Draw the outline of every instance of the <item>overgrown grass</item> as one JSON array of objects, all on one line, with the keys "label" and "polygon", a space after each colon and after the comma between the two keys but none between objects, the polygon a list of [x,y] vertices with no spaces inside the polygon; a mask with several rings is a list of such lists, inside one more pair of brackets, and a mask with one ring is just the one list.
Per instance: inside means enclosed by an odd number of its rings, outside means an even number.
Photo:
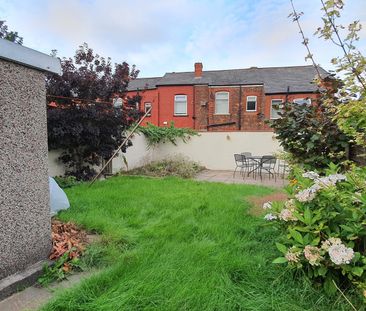
[{"label": "overgrown grass", "polygon": [[136,168],[129,171],[123,172],[120,174],[127,175],[138,175],[143,176],[162,177],[173,176],[185,178],[192,178],[196,176],[199,172],[206,169],[198,163],[190,160],[182,156],[175,156],[177,157],[164,159],[159,161],[155,161],[147,164],[141,167]]},{"label": "overgrown grass", "polygon": [[231,185],[216,183],[206,183],[175,178],[157,179],[138,177],[115,177],[95,184],[92,189],[82,184],[66,190],[71,203],[71,208],[59,216],[64,220],[74,220],[89,229],[103,234],[107,260],[110,266],[77,287],[66,291],[41,310],[197,310],[279,310],[283,311],[314,310],[349,310],[349,306],[340,299],[329,299],[319,290],[312,288],[303,276],[294,277],[285,271],[283,267],[270,264],[277,253],[274,247],[275,232],[261,219],[247,214],[249,205],[244,199],[249,196],[270,194],[272,190],[267,188],[247,185]]}]

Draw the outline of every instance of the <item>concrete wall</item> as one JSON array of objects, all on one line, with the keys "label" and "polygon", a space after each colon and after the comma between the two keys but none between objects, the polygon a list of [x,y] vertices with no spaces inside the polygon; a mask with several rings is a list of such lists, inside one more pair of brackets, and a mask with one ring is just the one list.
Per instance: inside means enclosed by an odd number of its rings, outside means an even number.
[{"label": "concrete wall", "polygon": [[0,60],[0,170],[1,174],[0,183],[0,280],[16,272],[23,270],[36,263],[47,258],[51,247],[48,174],[47,167],[47,139],[45,78],[42,72],[9,62]]},{"label": "concrete wall", "polygon": [[[128,148],[125,157],[127,161],[129,169],[141,166],[147,163],[178,155],[182,155],[199,163],[209,169],[220,170],[230,170],[234,169],[234,162],[233,153],[250,152],[254,155],[259,155],[272,154],[281,150],[279,145],[272,132],[201,132],[199,136],[191,137],[187,143],[178,140],[177,146],[170,143],[161,144],[153,148],[148,149],[146,140],[143,134],[134,136],[132,140],[133,146]],[[49,156],[49,171],[51,176],[62,175],[63,168],[54,161],[57,156],[56,152],[51,152]],[[123,157],[120,155],[114,159],[112,164],[114,172],[127,169],[124,163]]]},{"label": "concrete wall", "polygon": [[280,147],[277,140],[273,138],[274,134],[271,132],[208,132],[199,134],[201,135],[192,137],[186,145],[184,142],[179,142],[177,147],[171,144],[163,144],[158,147],[157,152],[154,152],[154,160],[158,160],[176,154],[181,154],[195,161],[200,163],[208,169],[221,170],[231,170],[235,167],[233,153],[250,152],[254,155],[266,155],[275,153],[279,151]]}]

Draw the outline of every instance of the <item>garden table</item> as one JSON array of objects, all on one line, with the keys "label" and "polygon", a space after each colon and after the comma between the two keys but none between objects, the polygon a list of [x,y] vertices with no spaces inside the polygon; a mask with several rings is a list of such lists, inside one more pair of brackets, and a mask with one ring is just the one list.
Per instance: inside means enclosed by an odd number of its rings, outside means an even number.
[{"label": "garden table", "polygon": [[264,156],[246,156],[245,158],[255,164],[253,167],[253,169],[248,172],[248,176],[252,173],[259,169],[260,174],[261,176],[261,171],[260,169],[262,165],[262,157]]}]

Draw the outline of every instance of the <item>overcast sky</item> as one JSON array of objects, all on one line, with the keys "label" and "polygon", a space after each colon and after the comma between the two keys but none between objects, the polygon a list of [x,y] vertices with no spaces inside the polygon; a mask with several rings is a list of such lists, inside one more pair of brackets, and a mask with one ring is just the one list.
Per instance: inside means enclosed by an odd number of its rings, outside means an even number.
[{"label": "overcast sky", "polygon": [[[305,60],[306,51],[296,25],[288,17],[291,9],[290,0],[100,0],[0,0],[0,20],[6,20],[10,29],[18,31],[24,38],[24,45],[49,54],[52,49],[57,49],[59,56],[72,56],[79,45],[86,41],[101,56],[110,56],[114,62],[126,61],[140,69],[140,77],[161,76],[166,72],[179,71],[192,71],[194,62],[201,61],[205,70],[227,69],[236,68],[296,65],[311,64]],[[312,35],[321,22],[320,0],[293,0],[297,9],[304,12],[301,22],[308,37],[317,62],[326,69],[330,69],[330,59],[338,54],[338,48]],[[365,26],[361,34],[361,40],[358,45],[362,52],[366,54],[366,0],[345,0],[346,4],[342,19],[346,23],[358,19]]]}]

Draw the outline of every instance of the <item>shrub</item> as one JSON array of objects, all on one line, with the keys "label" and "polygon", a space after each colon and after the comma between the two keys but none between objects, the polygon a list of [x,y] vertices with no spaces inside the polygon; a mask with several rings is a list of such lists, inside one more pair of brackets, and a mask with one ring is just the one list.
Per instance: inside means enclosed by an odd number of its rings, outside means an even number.
[{"label": "shrub", "polygon": [[199,172],[205,169],[197,163],[189,160],[181,156],[178,156],[174,158],[168,158],[160,161],[152,162],[148,164],[138,168],[132,170],[125,173],[131,175],[142,175],[158,177],[172,176],[176,176],[184,178],[191,178],[195,176]]},{"label": "shrub", "polygon": [[293,178],[288,189],[291,198],[285,203],[265,203],[263,207],[269,212],[264,218],[272,221],[279,230],[280,234],[277,248],[284,255],[274,260],[274,263],[287,263],[289,268],[302,270],[315,282],[323,285],[327,293],[334,293],[336,289],[335,285],[345,289],[351,282],[366,293],[366,258],[365,253],[366,231],[366,185],[365,181],[366,173],[366,168],[354,168],[343,175],[338,173],[338,167],[332,164],[327,168],[326,175],[321,177],[315,172],[304,172],[299,169],[295,169]]},{"label": "shrub", "polygon": [[66,189],[64,188],[69,188],[76,185],[80,183],[75,176],[55,176],[54,178],[57,183],[61,188]]},{"label": "shrub", "polygon": [[311,105],[300,105],[292,103],[285,103],[282,112],[280,112],[281,118],[275,119],[269,122],[271,126],[274,130],[277,138],[285,151],[291,154],[293,161],[309,169],[319,169],[326,168],[328,164],[332,162],[337,163],[347,160],[348,156],[348,147],[350,139],[348,136],[341,132],[334,118],[334,111],[323,103],[323,97],[318,102]]},{"label": "shrub", "polygon": [[162,127],[156,126],[150,123],[147,124],[147,126],[141,127],[139,129],[145,136],[147,140],[149,147],[162,143],[169,142],[176,145],[176,140],[179,138],[186,142],[191,136],[195,136],[199,134],[195,130],[188,128],[177,128],[174,126],[174,122],[171,122],[169,127]]}]

